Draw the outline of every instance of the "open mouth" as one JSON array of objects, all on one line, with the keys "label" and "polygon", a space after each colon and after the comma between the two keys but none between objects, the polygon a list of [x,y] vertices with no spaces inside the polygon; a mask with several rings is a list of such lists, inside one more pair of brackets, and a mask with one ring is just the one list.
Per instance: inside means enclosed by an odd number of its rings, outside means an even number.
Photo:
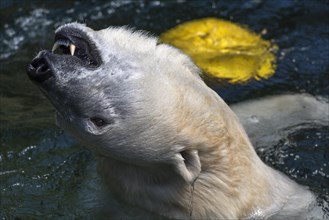
[{"label": "open mouth", "polygon": [[90,68],[97,68],[102,63],[101,57],[97,48],[93,41],[91,41],[87,34],[80,30],[74,28],[68,27],[62,29],[56,33],[55,37],[55,41],[51,52],[45,50],[40,52],[33,60],[27,69],[27,73],[30,79],[36,82],[41,83],[45,81],[55,75],[51,63],[53,59],[61,60],[61,62],[67,62],[71,66],[75,66],[76,63],[84,66]]},{"label": "open mouth", "polygon": [[89,66],[95,67],[99,66],[99,58],[98,53],[96,47],[88,38],[85,34],[78,30],[70,29],[64,29],[55,35],[55,41],[52,49],[52,53],[63,55],[69,55],[74,56],[78,58],[83,61],[83,63]]}]

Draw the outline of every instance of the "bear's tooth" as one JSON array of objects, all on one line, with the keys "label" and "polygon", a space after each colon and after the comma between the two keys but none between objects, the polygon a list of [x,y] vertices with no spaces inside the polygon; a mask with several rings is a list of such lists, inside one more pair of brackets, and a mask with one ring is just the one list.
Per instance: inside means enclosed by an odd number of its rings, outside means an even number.
[{"label": "bear's tooth", "polygon": [[76,47],[74,44],[70,44],[69,48],[70,50],[71,55],[73,56],[75,51]]},{"label": "bear's tooth", "polygon": [[60,45],[56,42],[55,42],[52,49],[52,53],[54,53],[54,52]]}]

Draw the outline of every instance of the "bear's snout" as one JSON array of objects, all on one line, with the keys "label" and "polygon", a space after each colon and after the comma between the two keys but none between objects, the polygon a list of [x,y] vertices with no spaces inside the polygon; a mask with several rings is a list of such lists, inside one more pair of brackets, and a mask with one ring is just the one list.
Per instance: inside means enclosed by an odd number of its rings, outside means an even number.
[{"label": "bear's snout", "polygon": [[53,74],[49,66],[49,64],[47,60],[46,55],[49,52],[47,51],[41,51],[32,61],[29,65],[27,69],[27,73],[30,79],[39,83],[41,83],[45,81],[50,78]]}]

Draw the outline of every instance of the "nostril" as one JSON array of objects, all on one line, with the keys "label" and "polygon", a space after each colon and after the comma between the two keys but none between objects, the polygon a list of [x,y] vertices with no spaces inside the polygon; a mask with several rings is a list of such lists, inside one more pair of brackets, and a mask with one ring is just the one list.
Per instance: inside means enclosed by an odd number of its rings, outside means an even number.
[{"label": "nostril", "polygon": [[44,71],[48,69],[48,68],[45,58],[35,58],[32,62],[31,64],[32,66],[33,67],[38,70],[38,69],[40,70],[42,69]]},{"label": "nostril", "polygon": [[36,72],[39,73],[41,73],[42,75],[42,73],[47,71],[48,70],[49,70],[48,66],[45,64],[41,64],[36,68]]},{"label": "nostril", "polygon": [[40,57],[33,59],[27,70],[28,75],[30,78],[30,79],[38,82],[42,82],[46,80],[52,76],[52,73],[49,67],[47,60],[43,57]]}]

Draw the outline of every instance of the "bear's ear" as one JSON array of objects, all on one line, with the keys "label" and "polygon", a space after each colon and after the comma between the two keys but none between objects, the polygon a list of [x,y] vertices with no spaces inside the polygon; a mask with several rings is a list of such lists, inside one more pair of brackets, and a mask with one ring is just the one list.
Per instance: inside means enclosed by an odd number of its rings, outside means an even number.
[{"label": "bear's ear", "polygon": [[187,182],[191,184],[194,182],[199,175],[201,171],[201,165],[199,156],[197,150],[183,150],[175,155],[175,159],[176,165],[175,163],[177,173]]}]

